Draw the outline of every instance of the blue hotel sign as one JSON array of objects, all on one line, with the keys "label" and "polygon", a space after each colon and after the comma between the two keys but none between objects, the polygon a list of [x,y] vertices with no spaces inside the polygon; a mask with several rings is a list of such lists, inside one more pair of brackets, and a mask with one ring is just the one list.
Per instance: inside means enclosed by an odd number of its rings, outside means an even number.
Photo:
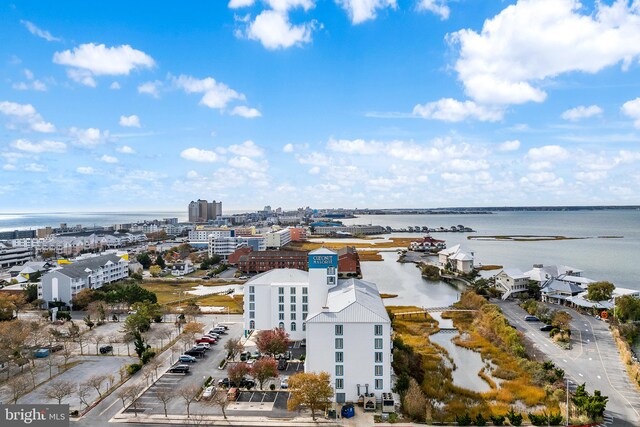
[{"label": "blue hotel sign", "polygon": [[309,268],[324,268],[333,267],[338,268],[338,255],[309,255]]}]

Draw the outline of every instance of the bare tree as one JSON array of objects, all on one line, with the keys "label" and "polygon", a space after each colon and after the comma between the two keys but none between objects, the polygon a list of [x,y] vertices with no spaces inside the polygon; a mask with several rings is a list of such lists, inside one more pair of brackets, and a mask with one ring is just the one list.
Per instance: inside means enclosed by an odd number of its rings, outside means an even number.
[{"label": "bare tree", "polygon": [[161,368],[163,363],[157,358],[159,357],[155,357],[148,362],[147,366],[154,371],[156,380],[158,377],[158,369]]},{"label": "bare tree", "polygon": [[107,381],[106,388],[106,392],[108,392],[115,384],[116,379],[114,375],[113,374],[109,374],[107,375],[106,376],[106,383]]},{"label": "bare tree", "polygon": [[50,355],[47,359],[46,357],[46,362],[49,369],[49,379],[53,378],[52,377],[53,366],[55,366],[57,361],[51,353]]},{"label": "bare tree", "polygon": [[142,368],[142,375],[145,379],[145,382],[148,387],[149,384],[149,379],[153,377],[153,370],[150,366],[146,365]]},{"label": "bare tree", "polygon": [[170,341],[172,336],[173,336],[173,331],[170,329],[162,329],[157,332],[157,335],[160,340],[160,348],[164,348],[164,340]]},{"label": "bare tree", "polygon": [[57,400],[60,405],[62,400],[72,395],[74,391],[74,385],[65,381],[59,380],[57,381],[50,382],[46,388],[44,393],[47,398]]},{"label": "bare tree", "polygon": [[234,338],[230,339],[225,343],[224,347],[228,354],[228,355],[232,361],[236,356],[238,354],[243,351],[244,347],[239,338],[237,339],[232,339]]},{"label": "bare tree", "polygon": [[81,384],[79,384],[77,390],[77,394],[79,399],[87,408],[90,406],[90,402],[87,400],[89,397],[91,390],[91,386],[90,386],[85,383]]},{"label": "bare tree", "polygon": [[128,399],[129,401],[130,397],[130,393],[128,385],[127,387],[122,387],[118,390],[117,394],[118,398],[122,401],[123,407],[123,409],[126,409],[126,404]]},{"label": "bare tree", "polygon": [[13,401],[17,405],[19,397],[26,393],[28,391],[29,387],[28,381],[22,376],[16,376],[8,380],[6,384],[9,391]]},{"label": "bare tree", "polygon": [[155,387],[155,394],[158,399],[162,402],[164,411],[165,417],[167,417],[167,404],[177,396],[176,392],[172,388],[164,387]]},{"label": "bare tree", "polygon": [[229,402],[227,398],[227,394],[226,390],[222,389],[216,389],[209,402],[214,405],[218,406],[221,410],[225,420],[227,419],[226,412],[226,408]]},{"label": "bare tree", "polygon": [[133,406],[134,411],[134,415],[137,416],[138,402],[137,398],[140,393],[141,393],[143,389],[142,385],[138,384],[132,384],[126,388],[127,392],[127,396],[128,398],[131,402],[131,406]]},{"label": "bare tree", "polygon": [[126,367],[122,366],[118,371],[121,383],[126,378],[127,374],[127,372]]},{"label": "bare tree", "polygon": [[[73,355],[71,348],[71,344],[70,342],[66,342],[63,344],[63,348],[64,347],[60,353],[63,359],[63,363],[62,367],[66,369],[69,363],[69,361]],[[58,366],[59,372],[61,372],[60,365]]]},{"label": "bare tree", "polygon": [[196,384],[187,385],[182,387],[178,390],[178,395],[186,402],[187,416],[189,419],[190,415],[190,405],[197,397],[201,389],[201,387]]},{"label": "bare tree", "polygon": [[99,347],[100,343],[104,342],[105,338],[105,337],[99,334],[96,333],[90,337],[90,341],[96,345],[96,355],[100,354],[99,353]]},{"label": "bare tree", "polygon": [[92,375],[94,376],[89,377],[85,383],[87,385],[95,389],[101,399],[102,395],[101,388],[106,379],[106,375]]}]

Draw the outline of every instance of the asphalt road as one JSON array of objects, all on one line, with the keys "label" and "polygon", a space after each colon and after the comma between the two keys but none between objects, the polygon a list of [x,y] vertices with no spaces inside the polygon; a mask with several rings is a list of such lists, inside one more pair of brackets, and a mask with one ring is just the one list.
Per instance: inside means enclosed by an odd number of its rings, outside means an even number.
[{"label": "asphalt road", "polygon": [[[609,398],[605,415],[605,424],[614,426],[629,427],[640,425],[640,394],[629,379],[610,331],[607,323],[563,307],[574,318],[571,323],[572,337],[572,350],[563,350],[549,338],[548,332],[540,332],[541,322],[528,322],[523,319],[527,313],[512,301],[506,302],[500,301],[498,304],[511,324],[524,333],[534,344],[537,350],[543,353],[559,367],[564,369],[566,377],[576,384],[586,383],[587,390],[591,393],[596,389]],[[548,305],[553,309],[560,309],[555,305]]]}]

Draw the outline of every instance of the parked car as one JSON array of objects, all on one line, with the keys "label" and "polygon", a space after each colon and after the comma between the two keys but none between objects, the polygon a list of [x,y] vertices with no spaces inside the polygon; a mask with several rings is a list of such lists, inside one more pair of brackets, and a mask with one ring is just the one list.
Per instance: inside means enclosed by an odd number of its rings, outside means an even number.
[{"label": "parked car", "polygon": [[210,332],[216,333],[220,335],[224,335],[228,334],[226,330],[222,327],[214,327]]},{"label": "parked car", "polygon": [[205,353],[204,350],[203,350],[196,348],[192,348],[192,349],[185,351],[184,354],[186,355],[203,358]]},{"label": "parked car", "polygon": [[65,347],[61,344],[54,344],[56,345],[49,346],[48,349],[49,349],[51,353],[63,350],[64,348]]},{"label": "parked car", "polygon": [[212,386],[208,386],[204,391],[202,395],[202,398],[209,398],[213,395],[214,391],[214,387]]},{"label": "parked car", "polygon": [[215,325],[215,328],[224,328],[225,330],[229,330],[229,326],[223,324],[222,324]]},{"label": "parked car", "polygon": [[211,278],[208,276],[203,276],[202,279],[204,280],[208,280]]},{"label": "parked car", "polygon": [[[250,379],[243,378],[240,382],[239,387],[241,388],[245,388],[250,389],[254,387],[255,387],[256,382]],[[237,385],[227,377],[224,378],[218,381],[218,386],[225,387],[235,387],[239,386]]]},{"label": "parked car", "polygon": [[113,351],[113,347],[110,345],[104,345],[99,348],[99,352],[102,354],[112,353]]},{"label": "parked car", "polygon": [[281,380],[281,384],[280,385],[282,389],[288,389],[288,377],[286,377]]},{"label": "parked car", "polygon": [[178,360],[180,362],[193,363],[197,362],[197,361],[196,357],[185,354],[184,354],[180,356]]},{"label": "parked car", "polygon": [[280,358],[278,361],[278,364],[277,369],[280,370],[286,370],[288,361],[284,358]]},{"label": "parked car", "polygon": [[227,377],[224,378],[219,380],[218,382],[218,386],[223,387],[233,387],[236,385]]},{"label": "parked car", "polygon": [[194,348],[198,349],[202,349],[205,351],[211,350],[210,349],[210,344],[208,343],[198,343]]},{"label": "parked car", "polygon": [[251,354],[251,358],[254,359],[260,359],[262,356],[260,352],[256,350],[257,351],[252,352]]},{"label": "parked car", "polygon": [[241,280],[247,280],[249,277],[245,275],[241,276],[238,278]]},{"label": "parked car", "polygon": [[535,316],[531,315],[526,315],[524,318],[525,321],[532,321],[536,322],[540,320]]},{"label": "parked car", "polygon": [[540,331],[544,331],[546,332],[550,331],[555,328],[551,325],[548,324],[541,327],[540,326]]},{"label": "parked car", "polygon": [[218,340],[220,339],[220,334],[210,332],[210,333],[205,334],[204,337],[207,337],[212,338]]},{"label": "parked car", "polygon": [[190,368],[188,365],[180,364],[178,365],[176,365],[169,369],[168,372],[173,373],[181,373],[186,374],[189,372]]},{"label": "parked car", "polygon": [[245,351],[240,354],[240,361],[245,361],[249,359],[250,357],[250,353],[247,351]]},{"label": "parked car", "polygon": [[45,348],[40,348],[34,352],[34,357],[37,358],[43,358],[48,357],[50,353],[49,349]]},{"label": "parked car", "polygon": [[196,339],[196,341],[195,342],[199,344],[201,343],[205,343],[214,345],[218,342],[213,338],[209,337],[203,337]]},{"label": "parked car", "polygon": [[305,338],[301,340],[300,346],[302,347],[306,347],[306,338]]},{"label": "parked car", "polygon": [[236,401],[239,395],[239,390],[236,388],[231,388],[227,393],[227,400],[230,401]]}]

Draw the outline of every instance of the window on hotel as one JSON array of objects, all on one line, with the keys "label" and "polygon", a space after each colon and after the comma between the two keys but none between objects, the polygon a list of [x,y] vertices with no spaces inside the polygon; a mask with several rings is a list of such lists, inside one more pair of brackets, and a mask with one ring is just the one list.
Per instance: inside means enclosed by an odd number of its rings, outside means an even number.
[{"label": "window on hotel", "polygon": [[374,325],[374,334],[379,336],[383,334],[383,332],[382,325]]},{"label": "window on hotel", "polygon": [[307,304],[303,304],[302,307],[302,311],[306,313],[307,311],[308,313],[308,306]]},{"label": "window on hotel", "polygon": [[302,302],[305,304],[308,303],[308,296],[303,296],[302,298]]},{"label": "window on hotel", "polygon": [[251,310],[255,310],[255,303],[251,302],[253,303],[249,303],[249,309]]},{"label": "window on hotel", "polygon": [[335,338],[335,348],[338,349],[342,349],[343,347],[343,339],[341,338]]},{"label": "window on hotel", "polygon": [[297,313],[294,312],[290,313],[290,320],[296,320],[296,314]]},{"label": "window on hotel", "polygon": [[284,329],[284,323],[282,322],[280,322],[278,327],[280,328],[278,329]]},{"label": "window on hotel", "polygon": [[284,287],[279,287],[279,292],[278,292],[280,295],[284,295]]},{"label": "window on hotel", "polygon": [[327,274],[330,275],[334,275],[335,273],[335,267],[331,266],[327,268]]},{"label": "window on hotel", "polygon": [[383,380],[381,379],[376,379],[375,382],[375,389],[379,390],[383,389]]},{"label": "window on hotel", "polygon": [[303,287],[302,289],[302,293],[303,295],[307,295],[308,293],[308,289],[307,287]]},{"label": "window on hotel", "polygon": [[249,317],[250,319],[254,319],[255,317],[255,313],[254,311],[250,311],[249,313]]},{"label": "window on hotel", "polygon": [[341,325],[335,325],[335,335],[343,335],[343,325],[339,324]]},{"label": "window on hotel", "polygon": [[344,372],[343,365],[336,365],[335,368],[335,375],[338,376],[343,376],[344,374]]},{"label": "window on hotel", "polygon": [[382,349],[383,347],[383,342],[381,338],[376,338],[375,341],[375,349]]},{"label": "window on hotel", "polygon": [[283,312],[284,310],[284,304],[279,304],[279,311]]},{"label": "window on hotel", "polygon": [[255,296],[254,294],[250,294],[249,296],[249,300],[250,302],[254,302],[255,300]]},{"label": "window on hotel", "polygon": [[282,304],[284,303],[284,295],[283,297],[282,295],[278,297],[278,302]]},{"label": "window on hotel", "polygon": [[344,362],[343,361],[343,352],[335,352],[335,362],[340,363]]},{"label": "window on hotel", "polygon": [[383,366],[381,365],[375,365],[375,376],[382,376],[383,374]]},{"label": "window on hotel", "polygon": [[333,276],[329,276],[327,279],[327,283],[328,285],[332,285],[335,284],[335,277]]},{"label": "window on hotel", "polygon": [[296,306],[295,304],[291,304],[290,307],[290,311],[295,312],[296,310]]},{"label": "window on hotel", "polygon": [[295,304],[296,302],[296,296],[294,295],[293,294],[290,298],[290,303]]},{"label": "window on hotel", "polygon": [[249,328],[253,330],[254,328],[255,330],[255,321],[253,320],[251,320],[249,324]]},{"label": "window on hotel", "polygon": [[282,313],[279,313],[279,320],[284,320],[284,313],[280,312]]},{"label": "window on hotel", "polygon": [[290,293],[291,295],[295,295],[296,293],[296,289],[295,287],[291,287],[290,289]]},{"label": "window on hotel", "polygon": [[383,353],[381,352],[375,352],[375,362],[378,363],[382,363],[383,361]]},{"label": "window on hotel", "polygon": [[336,389],[343,389],[344,387],[344,380],[341,378],[337,378],[336,381]]},{"label": "window on hotel", "polygon": [[[302,331],[306,331],[306,324],[307,323],[303,322],[302,327]],[[306,316],[305,317],[306,319]]]},{"label": "window on hotel", "polygon": [[292,331],[296,331],[296,324],[295,322],[291,322],[290,329]]},{"label": "window on hotel", "polygon": [[255,291],[255,287],[253,286],[249,286],[249,291],[250,293],[254,293]]}]

